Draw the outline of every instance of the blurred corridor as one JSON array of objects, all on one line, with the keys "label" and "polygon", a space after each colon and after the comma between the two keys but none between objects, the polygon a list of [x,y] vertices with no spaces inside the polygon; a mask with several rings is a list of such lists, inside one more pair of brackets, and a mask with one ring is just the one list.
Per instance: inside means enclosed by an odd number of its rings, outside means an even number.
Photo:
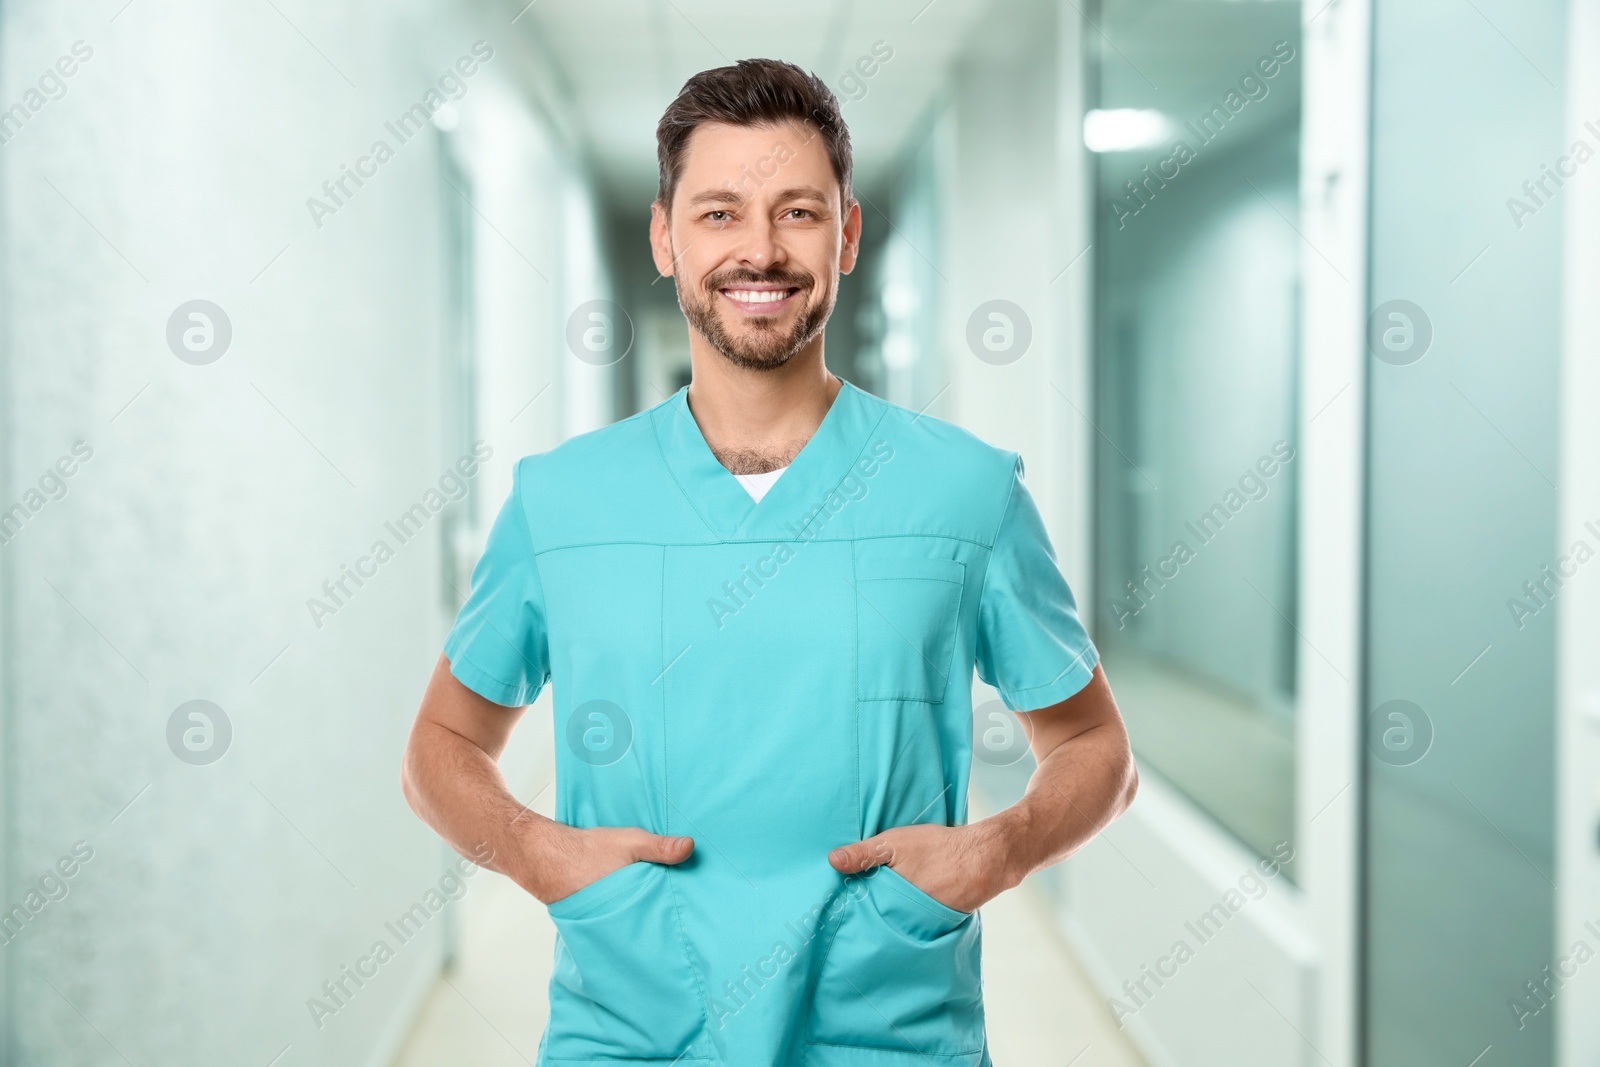
[{"label": "blurred corridor", "polygon": [[[1600,729],[1600,441],[1600,3],[1595,0],[882,0],[734,10],[702,0],[461,0],[317,5],[299,0],[99,0],[73,5],[0,3],[0,1067],[235,1064],[267,1067],[535,1063],[554,937],[539,901],[458,859],[408,808],[397,781],[408,728],[518,459],[656,405],[689,381],[687,325],[647,246],[660,114],[692,73],[754,55],[790,59],[828,82],[851,129],[864,238],[825,335],[828,367],[861,388],[1018,452],[1131,733],[1143,782],[1134,808],[1079,853],[983,909],[991,1044],[997,1067],[1594,1067],[1600,1055]],[[1020,797],[1034,764],[1015,717],[975,678],[974,811],[995,811]],[[548,814],[554,741],[545,692],[502,763],[519,797]]]}]

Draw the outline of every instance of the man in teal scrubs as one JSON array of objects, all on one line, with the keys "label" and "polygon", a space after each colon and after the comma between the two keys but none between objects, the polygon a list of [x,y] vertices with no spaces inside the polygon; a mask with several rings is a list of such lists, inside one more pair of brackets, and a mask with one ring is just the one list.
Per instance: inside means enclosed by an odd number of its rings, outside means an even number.
[{"label": "man in teal scrubs", "polygon": [[[1072,853],[1127,807],[1138,781],[1125,731],[1027,485],[1020,457],[941,420],[887,403],[830,374],[824,363],[823,328],[858,253],[862,215],[850,193],[851,149],[835,98],[820,81],[785,63],[746,61],[691,78],[659,124],[661,183],[650,230],[657,269],[673,278],[691,331],[692,383],[644,412],[521,460],[413,728],[402,779],[411,806],[464,856],[482,857],[546,904],[559,934],[540,1067],[586,1064],[860,1067],[988,1067],[980,973],[980,904]],[[988,819],[967,823],[974,668],[1023,722],[1038,765],[1023,800]],[[557,819],[530,812],[507,789],[496,762],[519,716],[549,682],[553,693]]]}]

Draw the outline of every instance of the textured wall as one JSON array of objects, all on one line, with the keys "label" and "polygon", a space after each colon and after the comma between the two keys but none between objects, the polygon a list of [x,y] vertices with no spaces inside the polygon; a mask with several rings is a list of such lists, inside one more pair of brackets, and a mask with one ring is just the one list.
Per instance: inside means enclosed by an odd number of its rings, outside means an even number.
[{"label": "textured wall", "polygon": [[[65,896],[39,907],[4,944],[8,1063],[269,1063],[365,1064],[394,1043],[436,969],[452,902],[404,942],[385,926],[439,886],[447,855],[405,807],[397,785],[400,749],[451,612],[441,597],[439,514],[403,543],[385,524],[422,502],[460,452],[444,433],[448,249],[439,134],[430,127],[403,142],[386,128],[481,39],[496,55],[462,83],[461,118],[535,141],[542,124],[518,104],[509,20],[423,4],[109,3],[0,7],[0,108],[24,106],[0,147],[5,333],[3,509],[19,501],[81,439],[93,454],[0,548],[6,627],[0,671],[5,727],[6,908],[21,902],[80,840],[93,856],[43,888]],[[576,179],[559,145],[541,147],[549,182],[469,213],[479,286],[522,310],[483,315],[479,387],[552,382],[561,321],[559,228],[535,225]],[[514,409],[484,415],[495,457],[476,479],[489,518],[503,496],[506,463],[559,433],[559,387],[511,424]],[[192,299],[214,301],[232,324],[228,350],[204,366],[178,359],[167,343],[168,317]],[[203,766],[177,758],[166,733],[175,708],[196,698],[215,702],[232,724],[225,755]],[[395,952],[331,1014],[315,1025],[306,1001],[383,939]],[[28,91],[79,40],[90,50],[59,96],[31,110]],[[383,139],[393,152],[336,203],[321,190]],[[336,602],[321,591],[382,539],[395,551]],[[335,608],[314,622],[308,597]],[[337,209],[312,216],[309,196]]]}]

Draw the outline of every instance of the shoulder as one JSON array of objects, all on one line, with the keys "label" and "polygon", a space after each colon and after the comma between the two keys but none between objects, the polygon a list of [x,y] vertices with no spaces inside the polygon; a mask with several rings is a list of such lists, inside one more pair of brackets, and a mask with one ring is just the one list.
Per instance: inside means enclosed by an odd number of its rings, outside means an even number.
[{"label": "shoulder", "polygon": [[515,487],[527,499],[584,491],[593,492],[603,484],[622,482],[641,473],[641,467],[657,454],[651,417],[660,404],[606,426],[574,435],[545,451],[525,455],[516,461]]},{"label": "shoulder", "polygon": [[968,429],[941,418],[862,392],[880,414],[868,445],[894,474],[894,481],[908,491],[906,507],[923,513],[919,521],[937,524],[940,517],[961,516],[962,535],[983,543],[990,543],[1011,495],[1021,461],[1018,453],[990,443]]},{"label": "shoulder", "polygon": [[654,420],[667,401],[606,426],[572,436],[550,449],[516,459],[512,489],[527,518],[536,551],[648,533],[650,517],[667,514],[674,506],[675,483],[665,465]]},{"label": "shoulder", "polygon": [[916,458],[926,463],[955,465],[954,473],[971,473],[983,479],[998,477],[1007,482],[1019,458],[1017,452],[995,446],[964,427],[924,412],[919,412],[860,390],[867,403],[879,410],[878,435],[892,442],[899,442]]},{"label": "shoulder", "polygon": [[977,490],[997,483],[1004,489],[1009,489],[1014,471],[1020,461],[1019,453],[992,444],[971,431],[950,421],[905,407],[867,393],[862,394],[881,411],[877,434],[918,466],[942,471],[946,480],[960,490]]}]

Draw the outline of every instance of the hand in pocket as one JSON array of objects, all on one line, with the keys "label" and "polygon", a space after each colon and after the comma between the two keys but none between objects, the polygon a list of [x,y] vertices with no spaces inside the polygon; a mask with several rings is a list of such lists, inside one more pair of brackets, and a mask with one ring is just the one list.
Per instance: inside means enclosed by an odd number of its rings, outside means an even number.
[{"label": "hand in pocket", "polygon": [[849,874],[887,865],[912,885],[948,908],[970,913],[1016,883],[1006,876],[1007,869],[997,836],[982,823],[951,828],[934,824],[919,824],[892,828],[867,839],[837,848],[829,854],[829,864],[842,873]]},{"label": "hand in pocket", "polygon": [[694,852],[693,838],[657,835],[638,827],[608,827],[586,828],[560,827],[541,848],[541,855],[533,859],[532,895],[547,905],[565,898],[634,862],[646,862],[669,865],[681,863]]}]

